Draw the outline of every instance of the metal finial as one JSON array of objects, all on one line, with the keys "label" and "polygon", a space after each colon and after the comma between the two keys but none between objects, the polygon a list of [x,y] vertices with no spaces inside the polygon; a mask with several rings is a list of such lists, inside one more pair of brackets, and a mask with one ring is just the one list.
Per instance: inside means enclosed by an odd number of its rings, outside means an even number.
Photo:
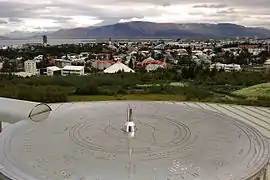
[{"label": "metal finial", "polygon": [[134,137],[135,133],[134,135],[135,131],[135,123],[133,121],[132,113],[132,109],[129,104],[127,114],[127,120],[125,124],[124,125],[125,132],[128,133],[130,137]]},{"label": "metal finial", "polygon": [[132,108],[130,106],[128,109],[128,122],[129,122],[133,121],[132,116]]}]

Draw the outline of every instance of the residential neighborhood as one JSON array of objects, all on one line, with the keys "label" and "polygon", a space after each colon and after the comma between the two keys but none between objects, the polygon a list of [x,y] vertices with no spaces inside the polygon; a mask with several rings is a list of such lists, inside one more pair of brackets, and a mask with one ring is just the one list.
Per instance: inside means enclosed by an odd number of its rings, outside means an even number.
[{"label": "residential neighborhood", "polygon": [[135,72],[139,70],[144,70],[147,72],[154,71],[158,69],[169,69],[173,68],[181,70],[185,66],[193,65],[199,67],[207,68],[211,70],[237,71],[246,70],[265,71],[269,70],[270,62],[270,42],[263,40],[248,39],[236,40],[213,40],[197,41],[193,40],[163,41],[163,40],[131,42],[126,41],[116,41],[111,40],[100,42],[94,42],[85,44],[59,45],[53,46],[46,44],[45,46],[41,44],[27,44],[19,46],[2,47],[0,51],[2,52],[0,58],[0,68],[2,73],[11,72],[19,76],[26,77],[44,75],[51,76],[60,75],[64,76],[72,74],[79,75],[86,75],[92,72],[115,73],[120,71],[129,72]]}]

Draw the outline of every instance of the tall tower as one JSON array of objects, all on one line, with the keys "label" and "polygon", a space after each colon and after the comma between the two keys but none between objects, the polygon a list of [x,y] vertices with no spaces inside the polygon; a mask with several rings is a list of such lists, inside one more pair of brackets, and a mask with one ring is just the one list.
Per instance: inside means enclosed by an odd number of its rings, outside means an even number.
[{"label": "tall tower", "polygon": [[112,40],[113,39],[109,38],[109,45],[112,45]]},{"label": "tall tower", "polygon": [[43,45],[46,45],[48,41],[47,36],[45,34],[43,37]]}]

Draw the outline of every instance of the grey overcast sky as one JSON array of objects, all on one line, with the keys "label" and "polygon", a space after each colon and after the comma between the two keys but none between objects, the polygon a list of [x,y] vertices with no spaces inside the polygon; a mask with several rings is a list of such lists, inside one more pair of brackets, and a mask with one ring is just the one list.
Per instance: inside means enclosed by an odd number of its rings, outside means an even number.
[{"label": "grey overcast sky", "polygon": [[270,0],[135,0],[48,0],[0,0],[0,34],[16,30],[25,31],[45,31],[56,30],[62,28],[70,28],[97,25],[113,24],[119,22],[140,21],[187,23],[213,23],[226,22],[239,24],[247,26],[257,26],[270,28]]}]

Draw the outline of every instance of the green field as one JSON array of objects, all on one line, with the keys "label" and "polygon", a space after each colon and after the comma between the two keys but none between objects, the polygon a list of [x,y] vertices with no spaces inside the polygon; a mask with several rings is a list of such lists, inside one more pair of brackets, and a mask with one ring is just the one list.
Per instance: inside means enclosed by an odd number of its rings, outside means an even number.
[{"label": "green field", "polygon": [[46,76],[27,78],[22,78],[10,76],[0,76],[0,96],[5,97],[31,101],[48,103],[86,101],[126,100],[183,101],[209,102],[214,103],[221,103],[238,104],[260,106],[266,106],[270,107],[270,82],[270,74],[262,73],[245,72],[237,73],[229,73],[223,72],[215,74],[204,72],[196,76],[189,77],[183,76],[177,72],[165,71],[151,73],[145,73],[127,74],[123,73],[111,75],[101,74],[94,74],[87,76],[48,77]]},{"label": "green field", "polygon": [[130,94],[126,95],[118,95],[114,96],[98,95],[89,95],[85,96],[79,95],[73,95],[68,97],[68,101],[74,102],[83,101],[97,101],[116,100],[143,100],[148,101],[146,100],[159,101],[185,101],[187,100],[185,96],[183,95],[179,95],[153,94]]},{"label": "green field", "polygon": [[[179,87],[184,87],[189,85],[187,83],[179,82],[173,82],[169,83],[170,86]],[[156,86],[160,86],[160,84],[144,84],[142,85],[137,85],[137,87],[147,87]]]},{"label": "green field", "polygon": [[222,95],[216,94],[203,99],[189,99],[187,96],[183,95],[160,94],[128,94],[126,95],[117,95],[113,96],[101,95],[74,95],[68,96],[68,102],[80,102],[95,101],[99,101],[120,100],[132,100],[153,101],[171,101],[188,102],[186,101],[199,102],[219,103],[230,104],[246,105],[255,106],[259,106],[270,107],[270,105],[269,101],[265,100],[255,99],[236,97],[231,96],[227,95]]},{"label": "green field", "polygon": [[270,83],[262,83],[264,84],[260,84],[252,86],[239,90],[236,91],[231,94],[233,94],[241,97],[250,98],[264,98],[268,99],[269,98],[270,100]]}]

